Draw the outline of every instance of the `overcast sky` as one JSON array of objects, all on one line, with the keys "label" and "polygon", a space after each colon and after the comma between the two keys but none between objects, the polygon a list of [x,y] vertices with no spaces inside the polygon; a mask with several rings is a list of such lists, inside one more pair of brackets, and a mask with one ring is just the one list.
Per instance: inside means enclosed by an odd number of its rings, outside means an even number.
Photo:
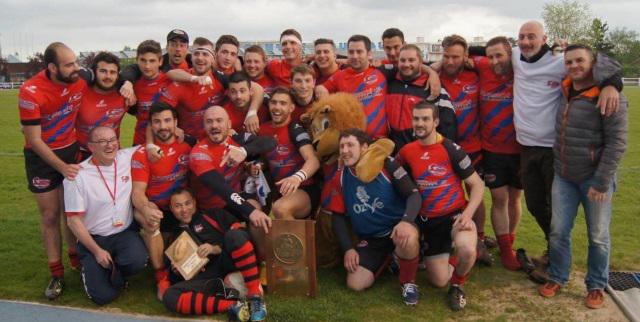
[{"label": "overcast sky", "polygon": [[[88,50],[120,50],[126,45],[134,47],[144,39],[156,39],[164,45],[168,31],[174,28],[181,28],[187,31],[192,39],[197,36],[204,36],[214,41],[221,34],[234,34],[241,40],[276,40],[283,29],[294,28],[301,32],[305,43],[321,36],[344,42],[352,34],[361,33],[378,42],[383,29],[397,27],[404,31],[407,41],[415,41],[419,35],[430,41],[436,41],[451,33],[457,33],[469,39],[476,36],[488,38],[498,35],[515,36],[520,23],[532,19],[540,19],[544,1],[512,1],[502,0],[474,1],[468,0],[451,2],[426,0],[255,0],[219,0],[97,0],[93,1],[49,0],[0,0],[0,42],[3,56],[19,51],[23,59],[34,52],[43,50],[52,41],[63,41],[77,52]],[[607,21],[611,29],[619,27],[640,31],[640,1],[590,0],[585,2],[589,4],[593,15]]]}]

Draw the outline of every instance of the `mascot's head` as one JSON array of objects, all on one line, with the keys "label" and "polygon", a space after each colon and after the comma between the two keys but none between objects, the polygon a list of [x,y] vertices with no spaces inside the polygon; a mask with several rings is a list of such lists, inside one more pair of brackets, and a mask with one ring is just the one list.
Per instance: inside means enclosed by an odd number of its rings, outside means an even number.
[{"label": "mascot's head", "polygon": [[337,160],[339,144],[339,139],[340,131],[351,128],[358,128],[362,130],[366,130],[366,117],[364,113],[362,104],[350,94],[344,93],[335,93],[327,96],[321,99],[312,106],[306,113],[301,116],[301,120],[308,125],[318,157],[322,163],[329,164]]}]

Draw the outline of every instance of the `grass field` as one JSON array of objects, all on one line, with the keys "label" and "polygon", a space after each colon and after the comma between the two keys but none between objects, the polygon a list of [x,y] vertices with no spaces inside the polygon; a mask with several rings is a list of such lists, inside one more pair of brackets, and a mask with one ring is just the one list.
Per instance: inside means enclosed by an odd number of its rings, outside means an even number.
[{"label": "grass field", "polygon": [[[466,288],[469,304],[464,312],[452,313],[445,303],[446,289],[427,288],[424,276],[419,272],[418,280],[422,295],[418,308],[408,308],[401,304],[399,287],[396,278],[388,275],[382,277],[372,289],[360,294],[349,291],[344,287],[344,269],[319,270],[319,296],[316,300],[267,296],[270,321],[364,321],[488,320],[492,321],[533,320],[620,320],[620,313],[610,313],[614,303],[607,302],[608,310],[589,311],[582,303],[585,291],[582,279],[586,266],[586,234],[583,216],[579,216],[574,233],[574,273],[568,288],[555,300],[545,300],[536,295],[536,285],[526,279],[523,273],[507,271],[499,265],[489,268],[475,267]],[[78,272],[70,271],[65,261],[67,287],[63,296],[55,302],[48,302],[42,294],[49,277],[39,230],[39,217],[35,202],[27,190],[22,153],[23,138],[20,129],[17,105],[17,91],[0,90],[0,165],[4,170],[0,172],[0,298],[39,302],[79,307],[97,308],[83,293]],[[614,198],[614,212],[611,228],[612,243],[611,270],[640,270],[640,194],[638,187],[640,172],[640,108],[640,88],[629,87],[625,91],[631,103],[629,118],[629,147],[618,173],[618,190]],[[102,308],[107,311],[172,316],[156,299],[152,273],[149,268],[145,273],[134,278],[128,291],[113,303]],[[515,247],[525,247],[531,255],[542,253],[544,242],[542,234],[529,213],[525,209]],[[134,120],[128,115],[122,127],[123,146],[130,145]],[[488,221],[487,233],[492,234]]]}]

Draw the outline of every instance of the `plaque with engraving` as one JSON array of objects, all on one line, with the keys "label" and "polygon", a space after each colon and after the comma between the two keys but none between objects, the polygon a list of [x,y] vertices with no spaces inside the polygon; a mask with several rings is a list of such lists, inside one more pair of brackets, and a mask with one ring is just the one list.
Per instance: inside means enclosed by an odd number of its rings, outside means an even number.
[{"label": "plaque with engraving", "polygon": [[201,258],[197,253],[198,246],[197,244],[186,231],[183,231],[170,246],[166,249],[165,253],[172,263],[183,277],[185,280],[189,280],[195,276],[208,262],[209,258]]},{"label": "plaque with engraving", "polygon": [[315,298],[317,290],[315,244],[315,220],[273,220],[272,228],[266,239],[266,252],[268,287],[268,293],[284,295],[301,295]]}]

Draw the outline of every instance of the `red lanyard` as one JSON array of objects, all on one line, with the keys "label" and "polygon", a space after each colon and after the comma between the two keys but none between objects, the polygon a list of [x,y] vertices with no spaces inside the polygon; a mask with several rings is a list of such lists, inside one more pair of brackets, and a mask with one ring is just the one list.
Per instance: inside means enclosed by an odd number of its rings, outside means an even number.
[{"label": "red lanyard", "polygon": [[99,165],[95,164],[97,169],[104,184],[109,193],[109,194],[113,201],[114,207],[116,204],[117,182],[117,163],[115,159],[114,161],[114,188],[113,192],[110,190],[103,174],[100,169]]}]

